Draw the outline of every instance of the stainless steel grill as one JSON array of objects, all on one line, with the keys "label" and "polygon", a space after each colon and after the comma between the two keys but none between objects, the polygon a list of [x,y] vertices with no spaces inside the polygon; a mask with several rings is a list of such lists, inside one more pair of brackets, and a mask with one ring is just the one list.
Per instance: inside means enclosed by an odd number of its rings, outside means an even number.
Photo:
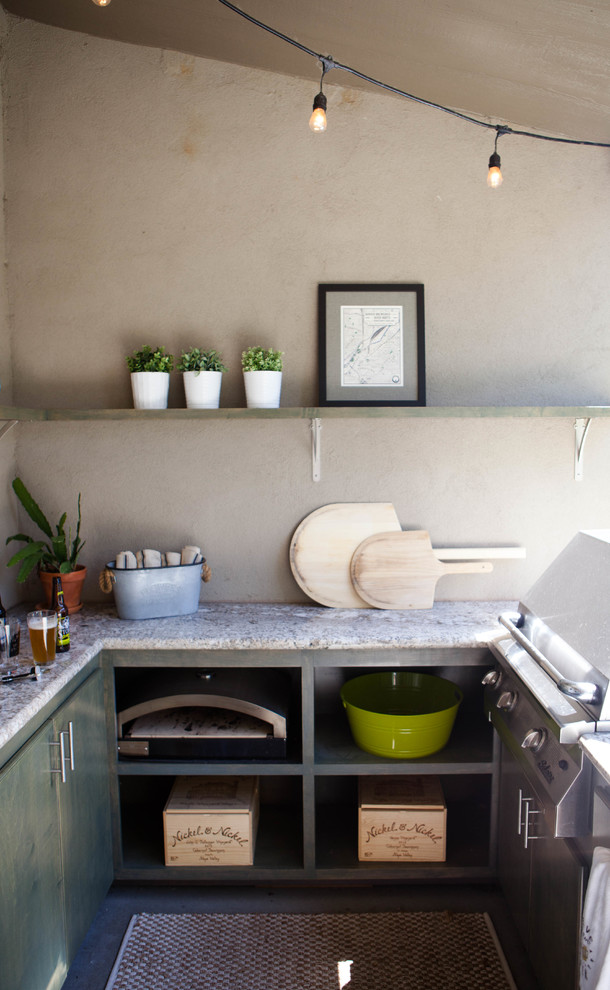
[{"label": "stainless steel grill", "polygon": [[499,618],[506,631],[490,645],[498,665],[485,676],[485,710],[505,745],[515,756],[531,784],[553,835],[566,837],[586,834],[588,827],[588,766],[577,743],[580,735],[610,730],[610,530],[579,533],[542,575],[513,614],[503,614]]}]

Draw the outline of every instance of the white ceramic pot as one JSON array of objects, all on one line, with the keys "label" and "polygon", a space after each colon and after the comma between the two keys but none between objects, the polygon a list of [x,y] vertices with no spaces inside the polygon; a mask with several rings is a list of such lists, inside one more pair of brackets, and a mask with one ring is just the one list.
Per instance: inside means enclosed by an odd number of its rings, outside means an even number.
[{"label": "white ceramic pot", "polygon": [[280,404],[280,399],[282,376],[282,371],[243,371],[247,406],[249,408],[277,408]]},{"label": "white ceramic pot", "polygon": [[222,378],[222,371],[185,371],[183,375],[184,388],[187,408],[198,408],[202,409],[219,407],[219,403]]},{"label": "white ceramic pot", "polygon": [[170,374],[166,372],[136,372],[131,374],[131,379],[134,407],[138,409],[158,409],[167,408]]}]

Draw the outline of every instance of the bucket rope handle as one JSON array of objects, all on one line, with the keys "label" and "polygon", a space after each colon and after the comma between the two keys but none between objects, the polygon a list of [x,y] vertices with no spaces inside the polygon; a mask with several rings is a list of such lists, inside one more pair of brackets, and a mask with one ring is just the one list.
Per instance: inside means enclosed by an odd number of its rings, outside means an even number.
[{"label": "bucket rope handle", "polygon": [[108,568],[104,568],[99,575],[98,582],[100,590],[104,593],[109,594],[116,579],[115,575]]}]

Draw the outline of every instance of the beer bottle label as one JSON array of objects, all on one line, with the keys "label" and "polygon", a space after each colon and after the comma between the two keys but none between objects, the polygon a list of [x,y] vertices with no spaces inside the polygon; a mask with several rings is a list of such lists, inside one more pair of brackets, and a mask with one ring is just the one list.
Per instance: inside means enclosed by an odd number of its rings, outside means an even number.
[{"label": "beer bottle label", "polygon": [[61,652],[69,649],[70,643],[70,639],[69,616],[58,615],[57,632],[57,650]]}]

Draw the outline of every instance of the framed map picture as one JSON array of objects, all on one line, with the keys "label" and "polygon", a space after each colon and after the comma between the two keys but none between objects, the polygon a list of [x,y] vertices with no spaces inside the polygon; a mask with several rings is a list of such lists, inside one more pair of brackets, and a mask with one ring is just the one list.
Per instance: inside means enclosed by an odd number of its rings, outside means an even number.
[{"label": "framed map picture", "polygon": [[419,284],[319,284],[318,290],[319,334],[319,405],[331,406],[374,405],[379,406],[402,405],[425,406],[424,301],[424,286]]}]

